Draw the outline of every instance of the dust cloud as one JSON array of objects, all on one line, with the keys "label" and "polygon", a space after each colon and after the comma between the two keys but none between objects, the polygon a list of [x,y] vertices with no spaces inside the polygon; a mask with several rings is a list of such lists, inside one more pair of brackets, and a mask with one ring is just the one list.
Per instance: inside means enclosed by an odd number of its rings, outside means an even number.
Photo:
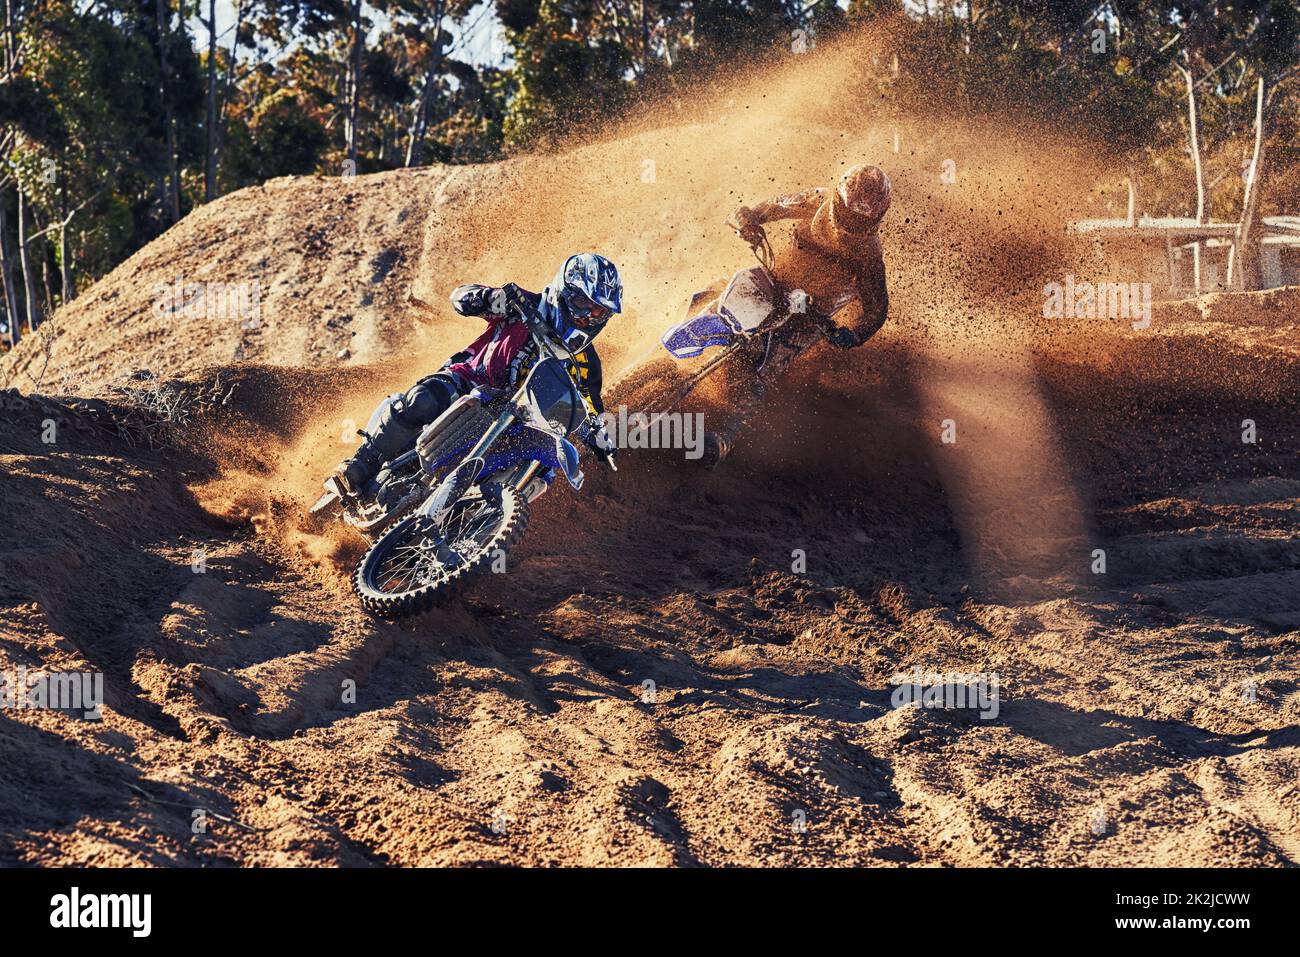
[{"label": "dust cloud", "polygon": [[[1041,318],[1042,286],[1072,268],[1064,223],[1085,210],[1099,170],[1095,149],[1050,131],[970,117],[917,115],[872,99],[863,66],[886,52],[885,41],[867,32],[735,79],[709,95],[675,101],[563,154],[523,157],[495,167],[456,171],[430,215],[412,294],[429,318],[390,381],[369,383],[303,440],[317,448],[343,415],[362,422],[383,395],[409,385],[478,333],[479,321],[456,316],[445,303],[448,291],[463,281],[542,288],[567,254],[579,250],[599,251],[619,264],[624,280],[626,311],[598,340],[606,370],[607,405],[619,401],[619,385],[650,359],[663,357],[658,336],[680,317],[690,293],[752,262],[748,250],[723,224],[736,205],[834,182],[841,170],[865,161],[884,167],[894,182],[894,203],[881,228],[891,296],[890,319],[876,340],[854,354],[855,361],[869,367],[881,342],[895,342],[914,359],[910,420],[899,426],[933,437],[933,463],[967,514],[957,516],[977,553],[1029,556],[1043,537],[1070,540],[1082,529],[1075,494],[1057,466],[1058,450],[1036,384],[1029,350],[1034,342],[1056,331]],[[799,402],[817,402],[816,370],[827,358],[818,346],[791,373]],[[870,448],[841,448],[809,467],[849,470]],[[882,400],[851,365],[839,364],[865,404]],[[961,439],[955,447],[939,443],[941,422],[955,419]],[[1025,510],[1041,516],[1026,525]]]}]

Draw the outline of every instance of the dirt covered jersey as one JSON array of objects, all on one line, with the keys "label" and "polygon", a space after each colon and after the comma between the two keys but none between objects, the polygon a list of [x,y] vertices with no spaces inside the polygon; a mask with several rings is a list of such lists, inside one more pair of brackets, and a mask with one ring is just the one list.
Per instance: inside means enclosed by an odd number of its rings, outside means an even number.
[{"label": "dirt covered jersey", "polygon": [[851,329],[864,339],[874,333],[883,323],[887,310],[887,294],[880,237],[874,229],[866,234],[815,229],[813,215],[826,202],[827,190],[817,189],[779,199],[772,206],[788,208],[787,216],[795,221],[792,228],[767,228],[775,256],[773,276],[788,291],[801,290],[809,295],[813,308]]}]

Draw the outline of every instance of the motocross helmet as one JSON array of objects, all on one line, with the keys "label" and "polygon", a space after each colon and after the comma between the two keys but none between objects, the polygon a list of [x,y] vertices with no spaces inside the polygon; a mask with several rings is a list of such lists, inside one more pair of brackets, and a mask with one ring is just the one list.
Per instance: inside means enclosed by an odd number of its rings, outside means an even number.
[{"label": "motocross helmet", "polygon": [[611,317],[621,311],[622,284],[616,266],[605,257],[592,253],[570,255],[543,293],[543,314],[555,337],[571,350],[578,350],[586,347],[604,327]]},{"label": "motocross helmet", "polygon": [[842,207],[845,213],[878,223],[891,205],[892,185],[887,175],[876,166],[860,165],[849,169],[841,178],[836,189],[836,205]]},{"label": "motocross helmet", "polygon": [[809,233],[814,242],[828,250],[845,253],[860,243],[862,237],[874,232],[890,206],[892,195],[892,186],[888,176],[878,166],[858,165],[845,172],[827,198],[817,210],[808,225]]}]

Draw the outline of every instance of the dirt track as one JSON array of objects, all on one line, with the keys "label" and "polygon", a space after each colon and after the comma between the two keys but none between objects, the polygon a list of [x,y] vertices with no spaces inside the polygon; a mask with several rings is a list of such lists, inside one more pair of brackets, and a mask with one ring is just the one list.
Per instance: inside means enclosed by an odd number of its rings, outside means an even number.
[{"label": "dirt track", "polygon": [[[1070,269],[1069,253],[1043,227],[1068,211],[1041,201],[1087,171],[1063,162],[1028,188],[1033,152],[1001,139],[1003,165],[977,170],[957,203],[919,179],[940,155],[983,155],[1001,131],[916,133],[910,154],[886,156],[886,130],[870,128],[846,145],[831,118],[725,178],[704,148],[771,134],[775,119],[721,117],[714,126],[642,131],[574,156],[491,168],[272,183],[199,210],[60,313],[49,364],[33,342],[0,367],[0,385],[91,400],[0,393],[0,667],[103,672],[108,698],[102,723],[46,711],[0,712],[0,864],[1136,864],[1291,865],[1300,861],[1300,544],[1299,290],[1163,306],[1145,333],[1107,322],[1045,329],[1033,317],[1039,277]],[[894,317],[864,351],[809,357],[772,404],[773,413],[716,475],[704,475],[677,453],[627,452],[615,478],[594,471],[581,496],[557,489],[542,500],[512,565],[461,602],[409,625],[375,623],[355,608],[345,581],[357,542],[302,532],[298,512],[373,400],[441,359],[472,326],[438,311],[435,292],[463,279],[545,278],[556,249],[596,244],[626,263],[636,301],[605,361],[628,372],[611,398],[635,398],[640,357],[699,280],[744,261],[716,224],[735,199],[826,178],[848,157],[885,156],[901,190],[886,227]],[[187,381],[194,415],[180,447],[152,450],[122,421],[133,368]],[[891,676],[914,669],[999,675],[999,717],[890,706]],[[189,281],[262,282],[264,320],[256,326],[155,313],[155,288],[181,273]],[[638,176],[642,157],[658,156],[660,182],[608,221],[555,214],[556,178]],[[814,93],[778,79],[769,113],[806,111]],[[512,207],[518,233],[486,230]],[[956,419],[957,445],[940,443],[940,421]],[[191,833],[194,808],[211,813],[206,834]],[[1256,422],[1257,443],[1241,442],[1242,420]],[[1106,574],[1089,571],[1097,548],[1106,550]]]},{"label": "dirt track", "polygon": [[[198,456],[131,450],[95,416],[61,412],[40,399],[6,399],[4,492],[14,536],[4,550],[4,664],[105,673],[109,708],[102,724],[40,711],[2,717],[4,860],[53,863],[978,863],[1289,864],[1298,860],[1295,780],[1300,559],[1294,536],[1299,486],[1295,359],[1273,358],[1281,400],[1189,392],[1156,370],[1144,381],[1044,362],[1042,371],[1076,476],[1084,477],[1094,526],[1068,566],[1002,580],[968,569],[940,473],[944,449],[900,408],[849,403],[830,392],[802,397],[873,455],[801,475],[798,439],[778,469],[755,447],[707,479],[676,458],[628,457],[617,482],[595,479],[578,499],[562,492],[545,498],[511,575],[489,581],[467,601],[408,626],[377,625],[355,610],[334,560],[299,558],[271,514],[243,522],[237,497],[225,500],[225,524],[185,489],[220,489],[227,467]],[[889,706],[890,676],[913,668],[999,673],[1005,695],[997,721]],[[338,377],[248,369],[226,374],[231,400],[215,417],[254,437],[271,395],[337,389]],[[1140,368],[1179,368],[1210,348],[1221,363],[1233,357],[1225,325],[1214,338],[1169,334],[1145,346]],[[871,386],[898,396],[907,364],[882,347]],[[1228,407],[1247,402],[1267,440],[1242,451]],[[190,835],[191,808],[203,806],[255,830],[214,819],[206,836]],[[65,419],[57,452],[39,446],[42,421]],[[1155,397],[1176,412],[1132,420],[1124,412]],[[1108,549],[1106,584],[1086,572],[1092,546]],[[789,573],[791,548],[807,551],[808,573]],[[341,703],[343,681],[356,681],[357,703]],[[206,575],[191,571],[194,548],[205,550]],[[1091,833],[1097,808],[1107,813],[1107,833]],[[645,680],[655,682],[655,703],[642,702]]]}]

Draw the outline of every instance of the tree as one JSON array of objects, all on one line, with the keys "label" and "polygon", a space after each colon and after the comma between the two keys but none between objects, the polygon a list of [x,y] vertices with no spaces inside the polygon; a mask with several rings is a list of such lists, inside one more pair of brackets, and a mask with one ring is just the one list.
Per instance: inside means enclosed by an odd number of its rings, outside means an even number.
[{"label": "tree", "polygon": [[405,32],[410,43],[421,50],[427,63],[420,85],[420,92],[412,111],[409,136],[404,165],[408,167],[421,165],[423,159],[431,107],[443,72],[446,52],[453,39],[443,27],[443,21],[449,11],[449,0],[432,0],[426,3],[399,4],[410,17]]}]

